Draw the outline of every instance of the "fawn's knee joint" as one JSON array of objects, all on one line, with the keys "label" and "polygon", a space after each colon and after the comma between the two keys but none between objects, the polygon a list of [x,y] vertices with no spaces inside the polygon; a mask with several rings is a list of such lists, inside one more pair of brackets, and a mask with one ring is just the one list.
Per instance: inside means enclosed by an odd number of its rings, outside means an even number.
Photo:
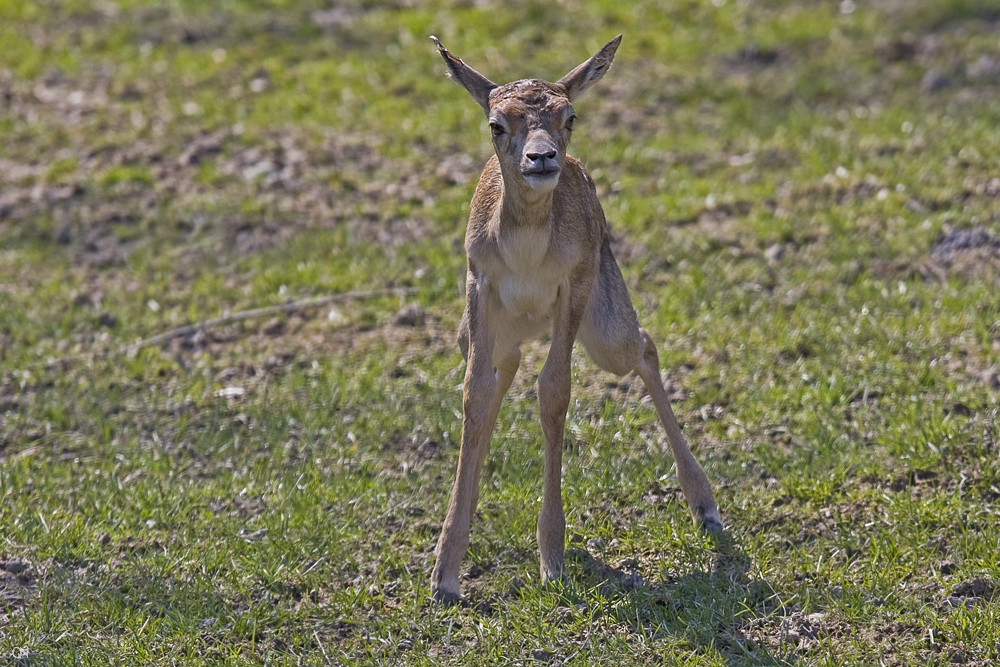
[{"label": "fawn's knee joint", "polygon": [[641,332],[642,350],[642,358],[645,365],[655,370],[659,370],[659,360],[656,345],[646,330],[642,328]]}]

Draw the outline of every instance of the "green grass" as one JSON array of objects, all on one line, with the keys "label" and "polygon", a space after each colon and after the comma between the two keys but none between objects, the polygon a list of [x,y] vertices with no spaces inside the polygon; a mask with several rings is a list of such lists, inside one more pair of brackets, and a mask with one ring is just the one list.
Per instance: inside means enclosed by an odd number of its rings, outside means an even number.
[{"label": "green grass", "polygon": [[[355,2],[80,2],[0,2],[0,364],[0,662],[7,664],[663,664],[696,665],[992,664],[1000,659],[998,391],[1000,387],[1000,258],[996,247],[933,252],[963,229],[1000,235],[996,157],[1000,152],[998,13],[990,2],[834,3],[805,2],[537,3]],[[564,465],[569,577],[562,587],[539,586],[534,531],[540,496],[541,440],[533,383],[546,347],[531,343],[499,420],[463,576],[463,605],[442,608],[429,601],[429,571],[458,453],[463,368],[453,335],[462,310],[462,236],[472,188],[489,148],[481,110],[446,76],[429,34],[495,80],[560,76],[619,32],[625,35],[612,72],[576,106],[580,119],[571,152],[588,164],[619,242],[615,248],[642,322],[657,340],[678,415],[716,490],[730,534],[720,542],[705,541],[691,524],[656,417],[634,377],[617,381],[577,354]],[[388,287],[413,290],[409,297],[373,296],[220,326],[129,351],[127,346],[173,328],[296,299]],[[414,325],[396,315],[412,301],[423,316]]]}]

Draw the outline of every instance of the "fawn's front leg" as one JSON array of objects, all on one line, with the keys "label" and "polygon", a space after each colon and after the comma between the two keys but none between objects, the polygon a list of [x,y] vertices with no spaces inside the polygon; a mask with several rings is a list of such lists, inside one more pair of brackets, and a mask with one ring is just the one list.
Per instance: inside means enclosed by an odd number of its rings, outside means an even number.
[{"label": "fawn's front leg", "polygon": [[561,466],[565,421],[570,398],[572,348],[586,304],[585,295],[589,293],[589,281],[578,281],[571,293],[563,296],[553,326],[552,340],[547,358],[537,380],[540,414],[545,443],[543,493],[541,509],[537,526],[537,538],[540,556],[541,579],[543,583],[561,578],[563,574],[565,537],[565,518],[561,495]]},{"label": "fawn's front leg", "polygon": [[492,408],[497,390],[497,380],[492,361],[492,349],[494,338],[488,330],[485,307],[474,278],[470,275],[467,290],[467,309],[463,323],[462,346],[467,362],[463,391],[463,422],[458,467],[446,515],[436,550],[436,561],[432,573],[431,589],[433,597],[438,601],[453,602],[460,599],[459,567],[468,547],[472,511],[477,495],[478,476],[497,414]]},{"label": "fawn's front leg", "polygon": [[565,420],[570,396],[570,364],[568,358],[563,359],[563,354],[552,349],[538,378],[537,387],[543,432],[545,441],[543,490],[542,503],[536,531],[540,557],[541,581],[545,583],[562,577],[564,561],[565,519],[561,496],[561,461]]},{"label": "fawn's front leg", "polygon": [[473,486],[473,493],[470,504],[470,517],[475,514],[478,503],[482,472],[489,452],[491,437],[503,399],[509,389],[518,369],[520,361],[520,350],[516,346],[511,348],[496,361],[495,375],[497,379],[489,418],[490,430],[487,436],[485,446],[480,449],[478,458]]}]

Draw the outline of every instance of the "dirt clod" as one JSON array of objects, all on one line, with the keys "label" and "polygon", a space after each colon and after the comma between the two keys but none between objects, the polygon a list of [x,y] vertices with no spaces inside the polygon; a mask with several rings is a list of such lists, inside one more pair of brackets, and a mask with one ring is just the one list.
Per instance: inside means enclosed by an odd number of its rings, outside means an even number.
[{"label": "dirt clod", "polygon": [[939,562],[937,568],[940,573],[945,575],[954,573],[958,568],[955,562],[950,560],[944,560]]},{"label": "dirt clod", "polygon": [[8,559],[0,562],[0,568],[11,574],[18,575],[30,569],[30,564],[20,558],[14,558]]},{"label": "dirt clod", "polygon": [[426,321],[426,313],[422,307],[412,302],[397,312],[394,321],[397,326],[412,327],[423,327]]},{"label": "dirt clod", "polygon": [[10,616],[19,614],[25,603],[37,590],[36,573],[31,563],[19,557],[14,557],[0,560],[0,628]]},{"label": "dirt clod", "polygon": [[932,255],[937,259],[947,259],[962,251],[978,249],[991,249],[1000,252],[1000,238],[995,235],[988,229],[981,226],[971,228],[954,229],[942,234],[932,249]]},{"label": "dirt clod", "polygon": [[533,649],[531,653],[533,659],[538,661],[547,662],[551,661],[554,656],[552,653],[544,649]]},{"label": "dirt clod", "polygon": [[955,586],[950,593],[951,596],[961,598],[982,598],[988,600],[992,599],[996,590],[996,584],[990,579],[983,577],[977,577],[969,581],[962,582]]},{"label": "dirt clod", "polygon": [[954,608],[963,607],[970,608],[978,606],[982,599],[975,597],[970,597],[948,596],[945,600],[945,606]]},{"label": "dirt clod", "polygon": [[511,598],[516,598],[525,585],[524,580],[519,577],[513,577],[508,584],[506,591],[506,597]]},{"label": "dirt clod", "polygon": [[951,79],[945,74],[939,70],[933,68],[928,70],[922,78],[920,88],[923,93],[934,93],[951,85]]}]

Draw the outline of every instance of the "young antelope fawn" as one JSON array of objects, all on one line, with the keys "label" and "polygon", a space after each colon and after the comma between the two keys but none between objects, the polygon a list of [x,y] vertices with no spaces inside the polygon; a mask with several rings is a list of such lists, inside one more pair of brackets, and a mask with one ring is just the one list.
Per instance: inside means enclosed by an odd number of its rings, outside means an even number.
[{"label": "young antelope fawn", "polygon": [[620,35],[555,83],[530,78],[498,86],[463,62],[432,37],[453,78],[466,89],[488,116],[495,155],[487,162],[473,197],[465,242],[467,256],[466,303],[457,338],[467,365],[464,381],[462,434],[457,473],[437,549],[431,584],[434,599],[452,603],[460,598],[459,567],[469,545],[470,522],[476,508],[481,474],[500,405],[520,364],[520,342],[551,328],[551,346],[536,384],[545,443],[543,496],[537,530],[542,582],[560,578],[563,572],[565,520],[561,496],[561,462],[565,420],[570,397],[571,357],[574,340],[580,340],[597,366],[620,376],[635,370],[641,378],[657,410],[676,462],[677,476],[696,522],[707,532],[722,531],[721,518],[706,475],[690,451],[671,408],[661,379],[656,345],[639,323],[609,243],[609,230],[591,178],[579,161],[566,154],[574,123],[573,100],[606,74],[621,40]]}]

